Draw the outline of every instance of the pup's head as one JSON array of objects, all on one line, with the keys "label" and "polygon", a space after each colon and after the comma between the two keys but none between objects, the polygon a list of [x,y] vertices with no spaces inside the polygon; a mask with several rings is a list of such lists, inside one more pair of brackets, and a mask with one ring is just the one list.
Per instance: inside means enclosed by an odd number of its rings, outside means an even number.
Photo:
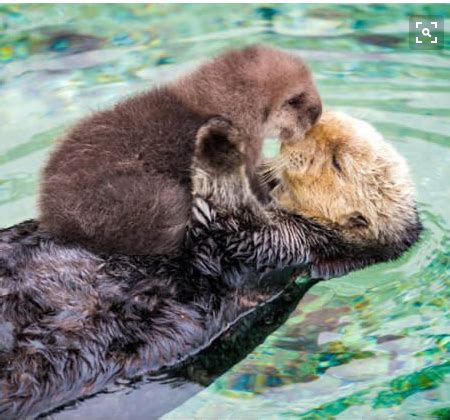
[{"label": "pup's head", "polygon": [[244,130],[263,136],[277,137],[287,141],[300,138],[319,119],[322,109],[321,101],[308,67],[299,57],[284,51],[261,45],[255,45],[240,49],[230,50],[202,66],[176,83],[177,88],[174,92],[178,95],[183,95],[184,100],[200,112],[206,111],[211,115],[222,115]]},{"label": "pup's head", "polygon": [[252,49],[255,56],[248,69],[262,88],[261,98],[264,98],[265,106],[262,112],[266,135],[276,136],[283,141],[295,141],[303,137],[306,131],[312,127],[319,118],[322,112],[321,100],[311,74],[306,64],[298,57],[286,52],[259,46]]},{"label": "pup's head", "polygon": [[348,238],[363,243],[375,243],[383,245],[389,245],[401,243],[410,244],[416,240],[421,227],[417,216],[413,185],[406,162],[391,145],[385,142],[380,133],[367,123],[339,112],[328,111],[324,113],[318,123],[306,134],[305,138],[295,143],[282,144],[280,156],[272,166],[278,168],[280,183],[274,192],[281,205],[294,212],[315,218],[324,223],[339,229]]}]

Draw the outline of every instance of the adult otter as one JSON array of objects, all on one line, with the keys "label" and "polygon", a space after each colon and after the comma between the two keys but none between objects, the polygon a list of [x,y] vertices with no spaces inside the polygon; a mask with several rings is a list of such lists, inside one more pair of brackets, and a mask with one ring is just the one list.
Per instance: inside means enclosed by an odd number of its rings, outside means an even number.
[{"label": "adult otter", "polygon": [[78,246],[64,244],[38,228],[38,223],[30,222],[5,230],[0,235],[0,253],[2,276],[0,287],[0,417],[34,415],[71,400],[98,391],[114,378],[127,377],[177,364],[210,343],[215,337],[255,307],[280,294],[298,270],[312,271],[316,276],[331,275],[334,267],[339,275],[353,268],[396,257],[416,240],[420,229],[418,222],[411,223],[410,235],[400,243],[377,245],[371,237],[368,242],[346,240],[342,234],[305,217],[288,212],[274,205],[263,207],[252,193],[245,172],[245,147],[239,132],[220,119],[214,119],[199,131],[193,178],[194,199],[185,252],[182,256],[161,257],[110,255],[96,255]]},{"label": "adult otter", "polygon": [[120,103],[112,109],[96,113],[83,120],[64,136],[52,154],[43,174],[40,193],[40,222],[46,229],[65,241],[82,244],[92,250],[103,252],[118,252],[131,255],[154,255],[178,252],[184,236],[191,205],[191,184],[190,169],[193,157],[195,136],[199,127],[213,115],[221,115],[241,129],[243,137],[247,138],[246,158],[247,170],[251,177],[258,162],[263,137],[267,135],[277,136],[285,140],[302,135],[321,115],[321,102],[308,69],[300,59],[292,55],[269,47],[253,46],[239,50],[229,51],[176,81]]},{"label": "adult otter", "polygon": [[269,178],[278,178],[279,184],[272,193],[279,203],[285,208],[316,220],[339,231],[350,240],[367,244],[371,242],[397,255],[396,248],[400,252],[416,239],[420,225],[415,204],[414,188],[407,164],[402,156],[367,122],[354,118],[341,112],[327,111],[301,142],[281,145],[281,155],[267,165]]}]

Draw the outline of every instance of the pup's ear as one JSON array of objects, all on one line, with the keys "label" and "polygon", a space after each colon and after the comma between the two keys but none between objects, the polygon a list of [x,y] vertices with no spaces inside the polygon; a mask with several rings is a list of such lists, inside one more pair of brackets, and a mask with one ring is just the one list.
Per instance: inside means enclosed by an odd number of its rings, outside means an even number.
[{"label": "pup's ear", "polygon": [[344,216],[343,217],[341,223],[342,226],[347,229],[355,229],[366,228],[368,227],[370,223],[368,219],[359,212],[358,211],[354,211],[354,212],[348,214]]},{"label": "pup's ear", "polygon": [[195,155],[197,164],[206,170],[218,170],[226,172],[230,172],[238,167],[241,167],[244,163],[245,143],[243,137],[230,121],[222,117],[218,116],[210,119],[203,125],[199,129],[196,136],[195,151]]}]

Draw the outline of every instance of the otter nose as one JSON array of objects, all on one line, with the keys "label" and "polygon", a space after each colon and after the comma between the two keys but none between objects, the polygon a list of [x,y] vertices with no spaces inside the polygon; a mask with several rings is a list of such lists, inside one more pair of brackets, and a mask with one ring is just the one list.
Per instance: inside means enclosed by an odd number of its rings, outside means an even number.
[{"label": "otter nose", "polygon": [[322,108],[321,104],[319,104],[308,108],[307,113],[312,125],[314,125],[322,114]]}]

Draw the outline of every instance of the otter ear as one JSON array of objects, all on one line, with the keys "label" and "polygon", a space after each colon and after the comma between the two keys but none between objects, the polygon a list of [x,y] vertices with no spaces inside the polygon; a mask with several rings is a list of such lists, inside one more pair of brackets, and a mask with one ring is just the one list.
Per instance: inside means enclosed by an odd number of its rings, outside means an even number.
[{"label": "otter ear", "polygon": [[195,154],[197,161],[202,167],[219,170],[230,170],[236,167],[240,167],[244,162],[244,153],[245,147],[243,139],[238,130],[225,118],[218,116],[210,119],[200,127],[196,135]]},{"label": "otter ear", "polygon": [[365,228],[369,226],[369,222],[367,218],[363,216],[360,212],[356,211],[344,216],[342,224],[344,228],[349,229],[354,229]]}]

